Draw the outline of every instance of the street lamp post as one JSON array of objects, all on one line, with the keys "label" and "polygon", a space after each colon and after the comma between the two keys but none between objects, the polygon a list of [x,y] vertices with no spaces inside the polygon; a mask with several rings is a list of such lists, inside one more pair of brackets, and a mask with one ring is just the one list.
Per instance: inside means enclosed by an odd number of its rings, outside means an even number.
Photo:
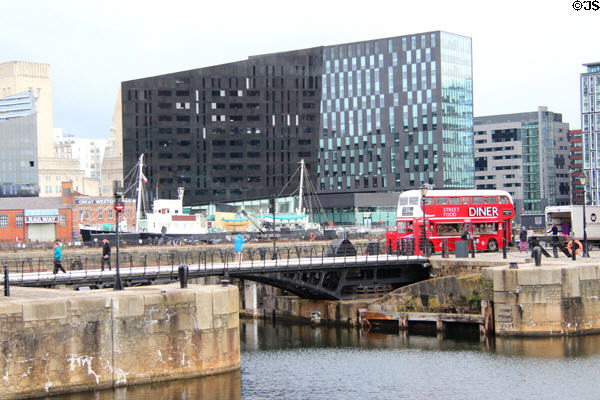
[{"label": "street lamp post", "polygon": [[426,259],[429,255],[429,249],[427,235],[427,231],[426,208],[426,197],[428,188],[424,183],[420,188],[422,205],[423,215],[423,249]]},{"label": "street lamp post", "polygon": [[116,273],[115,277],[114,290],[123,290],[123,286],[120,275],[119,252],[120,243],[119,226],[119,214],[124,210],[123,195],[122,189],[117,181],[115,181],[114,188],[114,203],[115,217],[116,247]]},{"label": "street lamp post", "polygon": [[582,257],[589,257],[588,249],[587,244],[586,219],[586,178],[585,174],[582,174],[579,179],[583,187],[583,252]]}]

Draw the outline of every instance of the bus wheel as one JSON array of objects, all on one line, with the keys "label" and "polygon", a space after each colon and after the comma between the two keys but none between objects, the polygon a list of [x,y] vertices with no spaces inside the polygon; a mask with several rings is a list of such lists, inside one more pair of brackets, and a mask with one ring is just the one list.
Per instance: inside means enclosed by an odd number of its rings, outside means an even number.
[{"label": "bus wheel", "polygon": [[489,251],[493,251],[493,252],[498,250],[498,244],[496,240],[495,239],[491,239],[488,241],[488,245],[487,248]]}]

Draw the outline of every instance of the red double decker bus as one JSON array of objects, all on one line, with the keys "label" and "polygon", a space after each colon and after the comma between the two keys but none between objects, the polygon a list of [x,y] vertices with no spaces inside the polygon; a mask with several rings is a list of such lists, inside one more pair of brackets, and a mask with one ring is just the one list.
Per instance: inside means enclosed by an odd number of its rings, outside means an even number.
[{"label": "red double decker bus", "polygon": [[[386,240],[388,251],[396,251],[398,243],[404,238],[414,238],[416,244],[417,254],[421,253],[420,249],[424,249],[421,242],[425,235],[431,252],[441,251],[443,241],[447,240],[449,250],[454,251],[456,240],[460,240],[465,228],[475,240],[477,250],[486,250],[495,251],[511,241],[511,229],[514,216],[514,205],[512,197],[508,192],[500,190],[428,190],[423,206],[421,194],[419,190],[410,190],[400,194],[398,202],[396,230],[386,232]],[[423,234],[423,207],[425,207],[426,235]]]}]

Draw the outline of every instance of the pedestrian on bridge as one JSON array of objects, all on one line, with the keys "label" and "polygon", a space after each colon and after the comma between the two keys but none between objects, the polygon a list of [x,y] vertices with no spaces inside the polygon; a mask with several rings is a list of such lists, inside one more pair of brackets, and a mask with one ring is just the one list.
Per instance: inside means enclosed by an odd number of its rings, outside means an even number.
[{"label": "pedestrian on bridge", "polygon": [[60,240],[56,240],[54,246],[54,269],[53,274],[57,274],[60,268],[60,271],[61,269],[63,273],[67,273],[62,265],[62,255],[61,242]]},{"label": "pedestrian on bridge", "polygon": [[105,264],[109,265],[108,266],[109,272],[111,269],[111,263],[110,259],[111,255],[111,247],[109,242],[108,239],[104,238],[103,241],[103,249],[101,265],[101,270],[104,271]]},{"label": "pedestrian on bridge", "polygon": [[236,262],[240,262],[242,261],[243,253],[243,245],[245,241],[241,234],[238,234],[234,241],[234,250],[236,254]]},{"label": "pedestrian on bridge", "polygon": [[520,246],[520,252],[524,251],[527,252],[527,244],[528,234],[526,229],[525,226],[522,226],[519,234]]}]

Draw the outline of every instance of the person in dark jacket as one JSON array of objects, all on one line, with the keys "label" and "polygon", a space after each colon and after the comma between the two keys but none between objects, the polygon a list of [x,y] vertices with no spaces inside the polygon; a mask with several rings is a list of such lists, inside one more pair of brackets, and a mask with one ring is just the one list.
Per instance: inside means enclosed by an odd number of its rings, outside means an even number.
[{"label": "person in dark jacket", "polygon": [[63,273],[67,273],[62,265],[62,253],[61,244],[60,240],[56,240],[54,246],[54,269],[53,274],[57,274],[59,270],[60,269]]},{"label": "person in dark jacket", "polygon": [[103,248],[101,266],[101,270],[104,271],[105,264],[107,264],[108,265],[108,269],[111,270],[111,263],[110,259],[111,253],[111,247],[109,242],[105,237],[103,240]]},{"label": "person in dark jacket", "polygon": [[524,251],[527,252],[527,240],[528,238],[527,231],[523,225],[519,234],[520,246],[520,252]]},{"label": "person in dark jacket", "polygon": [[471,235],[469,229],[465,226],[463,231],[461,235],[461,240],[469,240]]}]

